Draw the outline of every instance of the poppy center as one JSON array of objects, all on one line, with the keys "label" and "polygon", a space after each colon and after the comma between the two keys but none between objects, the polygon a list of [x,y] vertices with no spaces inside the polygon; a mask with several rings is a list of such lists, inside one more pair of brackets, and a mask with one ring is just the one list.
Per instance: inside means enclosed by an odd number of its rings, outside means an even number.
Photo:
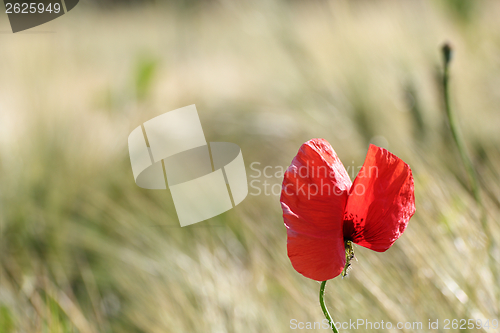
[{"label": "poppy center", "polygon": [[343,236],[345,241],[352,241],[355,233],[354,222],[355,216],[352,215],[354,214],[349,214],[348,216],[347,213],[345,217],[344,215],[343,226]]}]

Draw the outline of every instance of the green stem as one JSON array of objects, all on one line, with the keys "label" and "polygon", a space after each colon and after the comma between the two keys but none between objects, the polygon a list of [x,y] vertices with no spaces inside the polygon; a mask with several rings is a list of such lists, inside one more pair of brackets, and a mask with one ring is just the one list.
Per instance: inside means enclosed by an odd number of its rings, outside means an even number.
[{"label": "green stem", "polygon": [[327,308],[324,301],[324,294],[326,283],[328,281],[323,281],[321,284],[319,296],[319,299],[321,307],[326,319],[329,321],[329,324],[332,329],[333,332],[338,333],[339,333],[337,329],[334,324],[334,322],[331,317]]},{"label": "green stem", "polygon": [[[489,267],[495,282],[495,284],[500,282],[500,275],[493,255],[495,247],[495,243],[488,222],[486,208],[482,200],[477,173],[474,167],[472,160],[467,152],[463,138],[459,131],[459,127],[454,114],[452,110],[449,98],[449,66],[451,62],[452,54],[452,49],[449,44],[445,44],[442,49],[444,60],[443,85],[443,96],[445,108],[450,130],[455,144],[460,154],[460,157],[466,171],[471,189],[472,194],[476,202],[480,209],[481,218],[480,219],[483,230],[485,232],[487,241],[486,248],[488,252],[488,257]],[[496,287],[496,293],[495,298],[500,301],[500,289]]]},{"label": "green stem", "polygon": [[454,114],[452,110],[449,98],[449,67],[451,60],[451,47],[447,45],[443,46],[444,58],[443,88],[443,95],[446,113],[448,120],[451,133],[460,155],[463,164],[469,179],[470,188],[475,200],[479,206],[482,206],[482,200],[480,195],[477,177],[472,161],[468,154],[462,137],[460,134],[458,125]]}]

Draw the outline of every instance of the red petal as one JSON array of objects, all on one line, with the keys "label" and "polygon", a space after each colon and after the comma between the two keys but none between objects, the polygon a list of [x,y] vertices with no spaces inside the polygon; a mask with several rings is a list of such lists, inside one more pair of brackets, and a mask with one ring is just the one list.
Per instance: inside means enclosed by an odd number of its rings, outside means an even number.
[{"label": "red petal", "polygon": [[410,167],[400,159],[385,149],[370,145],[364,164],[354,182],[349,194],[344,221],[344,237],[351,240],[360,245],[379,252],[386,251],[400,236],[404,231],[415,210],[414,183]]},{"label": "red petal", "polygon": [[319,281],[331,279],[340,274],[345,264],[345,253],[343,235],[343,217],[351,182],[345,168],[328,142],[322,139],[314,139],[303,144],[284,176],[281,198],[284,222],[287,229],[288,240],[287,244],[288,254],[294,268],[300,273],[309,278]]}]

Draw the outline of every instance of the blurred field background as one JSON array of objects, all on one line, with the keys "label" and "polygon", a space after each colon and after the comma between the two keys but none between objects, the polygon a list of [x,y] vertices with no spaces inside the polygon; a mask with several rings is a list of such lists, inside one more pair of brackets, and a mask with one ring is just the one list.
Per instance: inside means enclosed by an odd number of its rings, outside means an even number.
[{"label": "blurred field background", "polygon": [[[411,165],[414,174],[417,211],[403,235],[386,254],[355,247],[357,259],[348,277],[328,282],[326,300],[335,321],[363,319],[374,322],[423,322],[425,332],[444,332],[426,329],[429,320],[459,319],[500,319],[500,282],[495,280],[491,269],[500,266],[500,133],[500,2],[492,0],[378,1],[195,0],[174,2],[81,2],[74,10],[53,22],[13,35],[5,13],[0,14],[0,303],[0,332],[133,332],[293,332],[289,321],[320,321],[324,318],[318,303],[319,284],[295,272],[286,256],[286,231],[282,221],[278,195],[252,195],[267,181],[277,194],[281,178],[260,176],[251,168],[287,168],[302,143],[317,136],[330,141],[349,172],[362,165],[370,141],[387,148]],[[126,140],[131,130],[152,117],[189,104],[196,104],[208,141],[231,141],[241,146],[251,186],[249,197],[234,210],[190,227],[180,228],[169,191],[143,190],[134,184]],[[440,45],[448,39],[456,49],[451,69],[451,100],[469,152],[477,168],[488,226],[481,225],[479,208],[471,194],[466,172],[451,138],[442,103],[440,86],[441,66]],[[493,329],[451,330],[445,332],[499,332]],[[406,329],[379,332],[416,332]]]}]

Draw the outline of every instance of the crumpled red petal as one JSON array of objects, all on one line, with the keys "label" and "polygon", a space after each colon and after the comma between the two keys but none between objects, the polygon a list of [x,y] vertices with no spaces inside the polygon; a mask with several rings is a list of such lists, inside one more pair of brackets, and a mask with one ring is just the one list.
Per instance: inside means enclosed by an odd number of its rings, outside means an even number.
[{"label": "crumpled red petal", "polygon": [[343,270],[345,263],[345,254],[343,234],[343,216],[351,183],[350,179],[343,165],[333,149],[328,142],[322,139],[314,139],[303,144],[284,176],[281,197],[284,222],[287,229],[287,245],[288,255],[294,268],[304,276],[319,281],[331,279],[339,275]]},{"label": "crumpled red petal", "polygon": [[415,212],[414,183],[410,167],[399,158],[385,149],[370,145],[365,161],[351,188],[344,217],[344,237],[360,245],[378,252],[386,251],[400,236],[404,231],[410,219]]}]

